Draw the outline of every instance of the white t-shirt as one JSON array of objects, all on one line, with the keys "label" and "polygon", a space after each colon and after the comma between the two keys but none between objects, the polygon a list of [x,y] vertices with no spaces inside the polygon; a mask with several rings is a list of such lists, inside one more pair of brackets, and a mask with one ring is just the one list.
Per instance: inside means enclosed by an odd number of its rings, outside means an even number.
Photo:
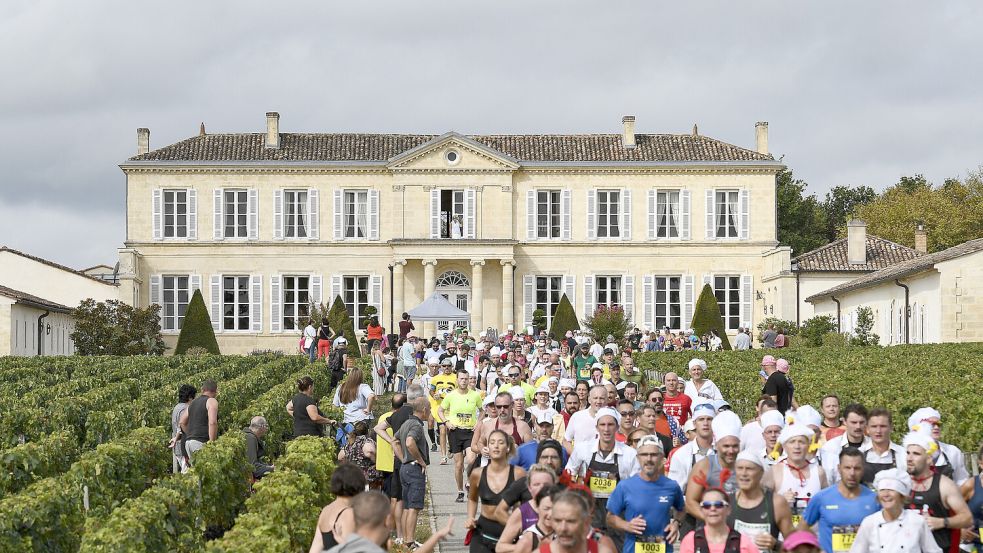
[{"label": "white t-shirt", "polygon": [[346,423],[353,423],[372,418],[372,414],[366,414],[363,410],[367,407],[369,397],[374,395],[372,388],[367,384],[364,383],[359,386],[357,394],[354,400],[347,404],[340,403],[340,391],[341,387],[339,386],[334,396],[333,404],[344,408],[344,417],[343,421]]},{"label": "white t-shirt", "polygon": [[593,440],[597,437],[596,424],[593,416],[588,409],[583,409],[573,414],[566,426],[564,437],[566,440],[574,442],[575,444],[584,442],[589,440]]},{"label": "white t-shirt", "polygon": [[711,401],[724,399],[719,389],[711,380],[706,379],[698,392],[692,380],[686,381],[684,393],[692,399],[694,405],[703,402],[707,400]]},{"label": "white t-shirt", "polygon": [[431,360],[439,361],[440,356],[446,352],[439,348],[435,351],[432,347],[424,350],[424,357],[425,361],[429,364]]},{"label": "white t-shirt", "polygon": [[597,343],[594,343],[589,349],[589,353],[597,359],[600,360],[603,355],[604,347]]}]

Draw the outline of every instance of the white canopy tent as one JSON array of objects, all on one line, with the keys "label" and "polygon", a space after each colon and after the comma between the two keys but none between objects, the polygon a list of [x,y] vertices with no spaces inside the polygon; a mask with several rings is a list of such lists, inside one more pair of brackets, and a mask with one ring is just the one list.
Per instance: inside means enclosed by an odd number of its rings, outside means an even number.
[{"label": "white canopy tent", "polygon": [[470,322],[470,314],[460,309],[453,305],[439,293],[436,292],[415,308],[407,311],[414,321],[466,321]]}]

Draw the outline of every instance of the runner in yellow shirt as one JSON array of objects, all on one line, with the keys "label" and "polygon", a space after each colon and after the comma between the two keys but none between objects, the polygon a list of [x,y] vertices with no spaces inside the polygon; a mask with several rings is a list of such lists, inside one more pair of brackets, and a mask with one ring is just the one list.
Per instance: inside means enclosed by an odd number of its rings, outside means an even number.
[{"label": "runner in yellow shirt", "polygon": [[445,395],[438,410],[440,418],[446,421],[445,425],[449,430],[450,453],[454,455],[455,475],[459,493],[456,502],[461,503],[465,502],[463,468],[470,465],[473,461],[473,454],[470,447],[473,437],[473,432],[479,416],[482,402],[481,394],[472,387],[466,368],[459,368],[457,374],[457,388]]},{"label": "runner in yellow shirt", "polygon": [[457,386],[457,377],[453,372],[453,362],[449,357],[441,362],[441,372],[430,379],[429,399],[431,404],[431,410],[438,429],[440,448],[442,455],[441,464],[447,464],[449,460],[447,449],[447,435],[445,421],[439,412],[440,405],[447,393],[453,391]]}]

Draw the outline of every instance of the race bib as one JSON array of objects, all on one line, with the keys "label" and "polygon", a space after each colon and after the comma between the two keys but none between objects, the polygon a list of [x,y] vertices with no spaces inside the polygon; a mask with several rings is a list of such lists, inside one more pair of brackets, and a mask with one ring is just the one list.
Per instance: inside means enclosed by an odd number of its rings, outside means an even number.
[{"label": "race bib", "polygon": [[473,424],[473,413],[458,413],[456,417],[459,425],[464,426],[468,426]]},{"label": "race bib", "polygon": [[589,487],[592,493],[596,496],[609,496],[614,490],[617,484],[616,480],[600,476],[591,476],[589,484]]},{"label": "race bib", "polygon": [[586,368],[580,368],[578,372],[580,379],[584,380],[589,378],[590,376],[590,370]]},{"label": "race bib", "polygon": [[849,525],[851,526],[834,526],[832,529],[832,545],[834,553],[845,553],[849,551],[853,544],[856,538],[857,526]]},{"label": "race bib", "polygon": [[[634,553],[666,553],[665,543],[661,541],[661,537],[657,539],[660,541],[646,542],[636,541],[635,544]],[[637,539],[642,537],[638,537]]]},{"label": "race bib", "polygon": [[792,523],[793,527],[798,527],[801,522],[802,518],[802,516],[798,514],[793,514],[792,517]]}]

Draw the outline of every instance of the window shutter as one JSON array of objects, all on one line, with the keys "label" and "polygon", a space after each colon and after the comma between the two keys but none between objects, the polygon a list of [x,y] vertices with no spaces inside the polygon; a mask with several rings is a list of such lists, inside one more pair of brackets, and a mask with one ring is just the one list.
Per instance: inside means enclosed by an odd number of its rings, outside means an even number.
[{"label": "window shutter", "polygon": [[219,188],[214,190],[213,199],[213,240],[222,240],[224,237],[224,222],[223,214],[224,210],[223,201],[223,189]]},{"label": "window shutter", "polygon": [[572,191],[569,189],[565,189],[561,191],[561,240],[571,240],[571,232],[572,226],[571,222],[572,212]]},{"label": "window shutter", "polygon": [[262,332],[262,275],[251,275],[250,297],[251,305],[251,311],[250,315],[252,332]]},{"label": "window shutter", "polygon": [[642,318],[643,322],[643,326],[650,330],[654,327],[654,275],[643,275],[643,314]]},{"label": "window shutter", "polygon": [[258,189],[249,189],[247,198],[248,210],[248,240],[258,240]]},{"label": "window shutter", "polygon": [[379,191],[373,189],[368,191],[369,237],[370,240],[379,240],[380,215],[379,211],[380,207],[379,200]]},{"label": "window shutter", "polygon": [[193,274],[190,278],[190,282],[191,294],[193,295],[195,291],[200,290],[201,288],[201,275]]},{"label": "window shutter", "polygon": [[587,231],[587,235],[588,239],[596,239],[597,235],[597,199],[596,190],[587,190],[587,215],[586,219]]},{"label": "window shutter", "polygon": [[439,209],[440,191],[435,189],[430,191],[430,238],[435,239],[440,238],[440,211]]},{"label": "window shutter", "polygon": [[331,296],[328,302],[329,308],[338,297],[342,295],[342,275],[331,275]]},{"label": "window shutter", "polygon": [[740,239],[745,240],[749,238],[749,189],[741,189],[739,195],[740,225],[740,229],[739,233]]},{"label": "window shutter", "polygon": [[310,299],[316,306],[320,306],[323,302],[322,291],[322,277],[319,273],[311,276],[311,284]]},{"label": "window shutter", "polygon": [[320,224],[319,215],[319,189],[308,189],[308,208],[307,227],[306,229],[309,240],[319,240],[319,228]]},{"label": "window shutter", "polygon": [[285,234],[284,230],[283,197],[283,190],[279,189],[274,190],[274,240],[282,240]]},{"label": "window shutter", "polygon": [[188,226],[187,233],[188,240],[197,240],[198,233],[197,210],[197,199],[196,190],[188,188],[186,192],[187,194],[187,212],[188,216],[187,221]]},{"label": "window shutter", "polygon": [[221,313],[222,275],[212,275],[211,278],[210,294],[211,310],[211,319],[214,332],[221,332],[221,327],[220,323],[221,319]]},{"label": "window shutter", "polygon": [[584,280],[584,317],[590,317],[593,313],[596,299],[594,291],[595,285],[595,277],[592,275],[585,275]]},{"label": "window shutter", "polygon": [[527,327],[532,324],[533,314],[535,307],[534,299],[535,293],[534,275],[525,275],[523,278],[523,293],[524,311],[523,326]]},{"label": "window shutter", "polygon": [[381,320],[383,319],[382,314],[383,286],[383,279],[381,275],[372,275],[370,278],[370,304],[374,306],[376,310],[376,316]]},{"label": "window shutter", "polygon": [[464,236],[465,238],[474,239],[477,237],[477,228],[476,221],[477,217],[476,200],[476,191],[470,188],[465,190],[465,231]]},{"label": "window shutter", "polygon": [[741,278],[741,317],[742,325],[746,326],[750,329],[753,317],[752,306],[752,296],[753,292],[752,287],[753,283],[752,276],[748,274],[744,274]]},{"label": "window shutter", "polygon": [[163,238],[162,222],[162,189],[152,189],[152,227],[153,239],[160,240]]},{"label": "window shutter", "polygon": [[621,224],[621,236],[622,240],[627,241],[631,240],[632,229],[631,190],[629,189],[623,189],[621,196],[622,203]]},{"label": "window shutter", "polygon": [[694,314],[694,276],[688,274],[683,276],[683,306],[682,321],[683,329],[687,329],[691,327]]},{"label": "window shutter", "polygon": [[533,240],[537,238],[536,227],[537,210],[536,201],[536,190],[528,190],[527,195],[527,240]]},{"label": "window shutter", "polygon": [[576,279],[574,275],[565,275],[563,278],[563,293],[566,295],[568,300],[573,308],[576,309],[575,296],[575,283]]},{"label": "window shutter", "polygon": [[150,279],[150,304],[162,305],[162,275],[152,275]]},{"label": "window shutter", "polygon": [[708,240],[714,240],[716,236],[715,217],[714,190],[706,190],[706,217],[705,238]]},{"label": "window shutter", "polygon": [[634,301],[635,297],[634,290],[634,275],[624,275],[622,279],[622,301],[624,309],[630,321],[634,322]]},{"label": "window shutter", "polygon": [[271,333],[278,333],[282,332],[282,302],[281,281],[282,277],[279,275],[273,275],[270,282],[271,286],[270,311],[271,315],[270,328]]},{"label": "window shutter", "polygon": [[344,215],[343,211],[344,205],[344,190],[338,189],[334,191],[333,213],[334,217],[334,239],[337,241],[343,240],[344,236]]},{"label": "window shutter", "polygon": [[647,191],[647,215],[648,239],[652,240],[656,239],[657,215],[656,203],[657,193],[655,189],[651,189]]},{"label": "window shutter", "polygon": [[679,226],[680,224],[679,235],[681,240],[690,240],[691,234],[691,206],[690,191],[685,189],[680,191],[680,203]]}]

